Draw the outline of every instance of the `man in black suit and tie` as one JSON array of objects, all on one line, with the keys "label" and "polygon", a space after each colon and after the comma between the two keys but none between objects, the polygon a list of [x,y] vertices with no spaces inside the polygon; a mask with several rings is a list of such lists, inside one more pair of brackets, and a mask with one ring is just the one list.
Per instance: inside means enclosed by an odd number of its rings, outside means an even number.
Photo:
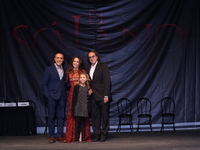
[{"label": "man in black suit and tie", "polygon": [[[54,143],[56,140],[60,142],[64,142],[63,137],[62,139],[63,134],[64,116],[64,109],[66,97],[65,86],[66,75],[65,74],[65,70],[62,65],[64,61],[64,55],[60,53],[57,53],[54,58],[54,64],[46,68],[44,72],[42,83],[42,91],[47,100],[48,116],[49,138],[50,136],[49,143]],[[57,119],[57,138],[55,138],[55,126],[54,128],[55,120],[55,116]]]},{"label": "man in black suit and tie", "polygon": [[90,51],[87,56],[90,64],[89,64],[85,67],[86,71],[90,76],[91,80],[91,87],[93,92],[92,96],[91,105],[91,115],[93,131],[94,138],[93,141],[96,142],[98,141],[103,142],[106,140],[109,128],[109,113],[110,103],[109,99],[111,99],[111,95],[110,91],[111,85],[110,73],[107,64],[100,62],[98,53],[95,51]]}]

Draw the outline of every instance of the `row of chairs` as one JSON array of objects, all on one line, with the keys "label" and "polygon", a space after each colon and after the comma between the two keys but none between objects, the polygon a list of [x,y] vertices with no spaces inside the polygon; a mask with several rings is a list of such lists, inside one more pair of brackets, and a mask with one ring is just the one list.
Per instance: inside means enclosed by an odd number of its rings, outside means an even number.
[{"label": "row of chairs", "polygon": [[[121,126],[126,125],[130,125],[130,129],[132,133],[133,132],[133,128],[132,117],[133,119],[132,110],[132,103],[129,99],[125,98],[120,98],[117,103],[118,115],[119,121],[117,131],[118,132],[120,133],[121,129]],[[137,100],[137,110],[138,114],[137,116],[138,120],[137,127],[137,132],[139,132],[139,129],[140,125],[150,125],[150,129],[152,133],[152,117],[151,113],[152,107],[151,101],[147,98],[141,98]],[[161,116],[162,120],[161,125],[161,131],[164,131],[164,125],[167,124],[171,124],[173,125],[173,129],[175,132],[175,124],[174,120],[175,116],[175,100],[170,97],[166,97],[162,99],[160,103],[161,109]]]}]

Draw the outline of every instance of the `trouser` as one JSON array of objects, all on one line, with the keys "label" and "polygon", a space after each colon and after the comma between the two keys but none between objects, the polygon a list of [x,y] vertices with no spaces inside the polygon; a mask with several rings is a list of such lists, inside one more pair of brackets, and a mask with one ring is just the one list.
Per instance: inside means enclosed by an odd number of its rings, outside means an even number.
[{"label": "trouser", "polygon": [[64,116],[64,112],[65,102],[63,98],[58,100],[54,100],[50,98],[48,98],[47,106],[48,108],[48,123],[49,133],[49,137],[55,137],[55,117],[57,121],[57,137],[62,137],[63,135]]},{"label": "trouser", "polygon": [[77,117],[76,115],[75,120],[75,141],[78,141],[79,139],[80,133],[82,133],[82,141],[85,141],[85,117]]},{"label": "trouser", "polygon": [[109,128],[109,113],[110,103],[108,102],[109,103],[105,103],[102,101],[95,101],[93,98],[91,106],[91,114],[92,124],[94,136],[99,138],[100,137],[107,137],[107,135]]}]

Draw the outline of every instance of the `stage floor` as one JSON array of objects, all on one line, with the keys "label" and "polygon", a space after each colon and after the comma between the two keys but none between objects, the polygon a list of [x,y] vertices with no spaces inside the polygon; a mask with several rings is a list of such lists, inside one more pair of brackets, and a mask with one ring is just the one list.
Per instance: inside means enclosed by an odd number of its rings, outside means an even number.
[{"label": "stage floor", "polygon": [[96,149],[94,150],[200,150],[200,130],[186,130],[182,131],[177,131],[175,132],[171,131],[167,131],[161,132],[157,131],[152,133],[151,132],[129,133],[110,133],[107,141],[103,142],[76,143],[60,143],[58,142],[51,144],[48,143],[48,139],[49,139],[47,134],[42,134],[26,136],[0,136],[0,149],[5,150],[62,150],[66,149],[73,150],[79,149],[90,150]]}]

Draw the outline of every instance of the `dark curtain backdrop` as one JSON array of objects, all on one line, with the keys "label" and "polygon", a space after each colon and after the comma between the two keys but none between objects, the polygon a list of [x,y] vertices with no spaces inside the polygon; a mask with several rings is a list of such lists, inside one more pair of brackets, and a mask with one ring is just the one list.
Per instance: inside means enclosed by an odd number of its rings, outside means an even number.
[{"label": "dark curtain backdrop", "polygon": [[44,106],[45,102],[41,90],[41,82],[44,69],[53,63],[53,58],[56,52],[63,52],[65,56],[65,65],[67,68],[73,56],[78,55],[82,57],[86,65],[87,61],[86,56],[88,51],[95,50],[100,54],[101,61],[107,63],[111,73],[113,101],[110,110],[110,124],[115,125],[118,123],[116,103],[120,98],[125,97],[130,99],[133,104],[133,119],[135,125],[137,120],[136,101],[141,97],[146,97],[150,99],[152,103],[153,124],[158,124],[161,122],[160,113],[160,101],[163,97],[170,96],[176,101],[176,114],[175,123],[181,123],[200,122],[200,74],[200,41],[199,37],[200,33],[200,4],[199,0],[80,0],[1,0],[0,7],[1,16],[0,29],[0,99],[12,100],[12,98],[24,100],[33,100],[37,107],[36,111],[37,127],[43,127],[45,119]]}]

